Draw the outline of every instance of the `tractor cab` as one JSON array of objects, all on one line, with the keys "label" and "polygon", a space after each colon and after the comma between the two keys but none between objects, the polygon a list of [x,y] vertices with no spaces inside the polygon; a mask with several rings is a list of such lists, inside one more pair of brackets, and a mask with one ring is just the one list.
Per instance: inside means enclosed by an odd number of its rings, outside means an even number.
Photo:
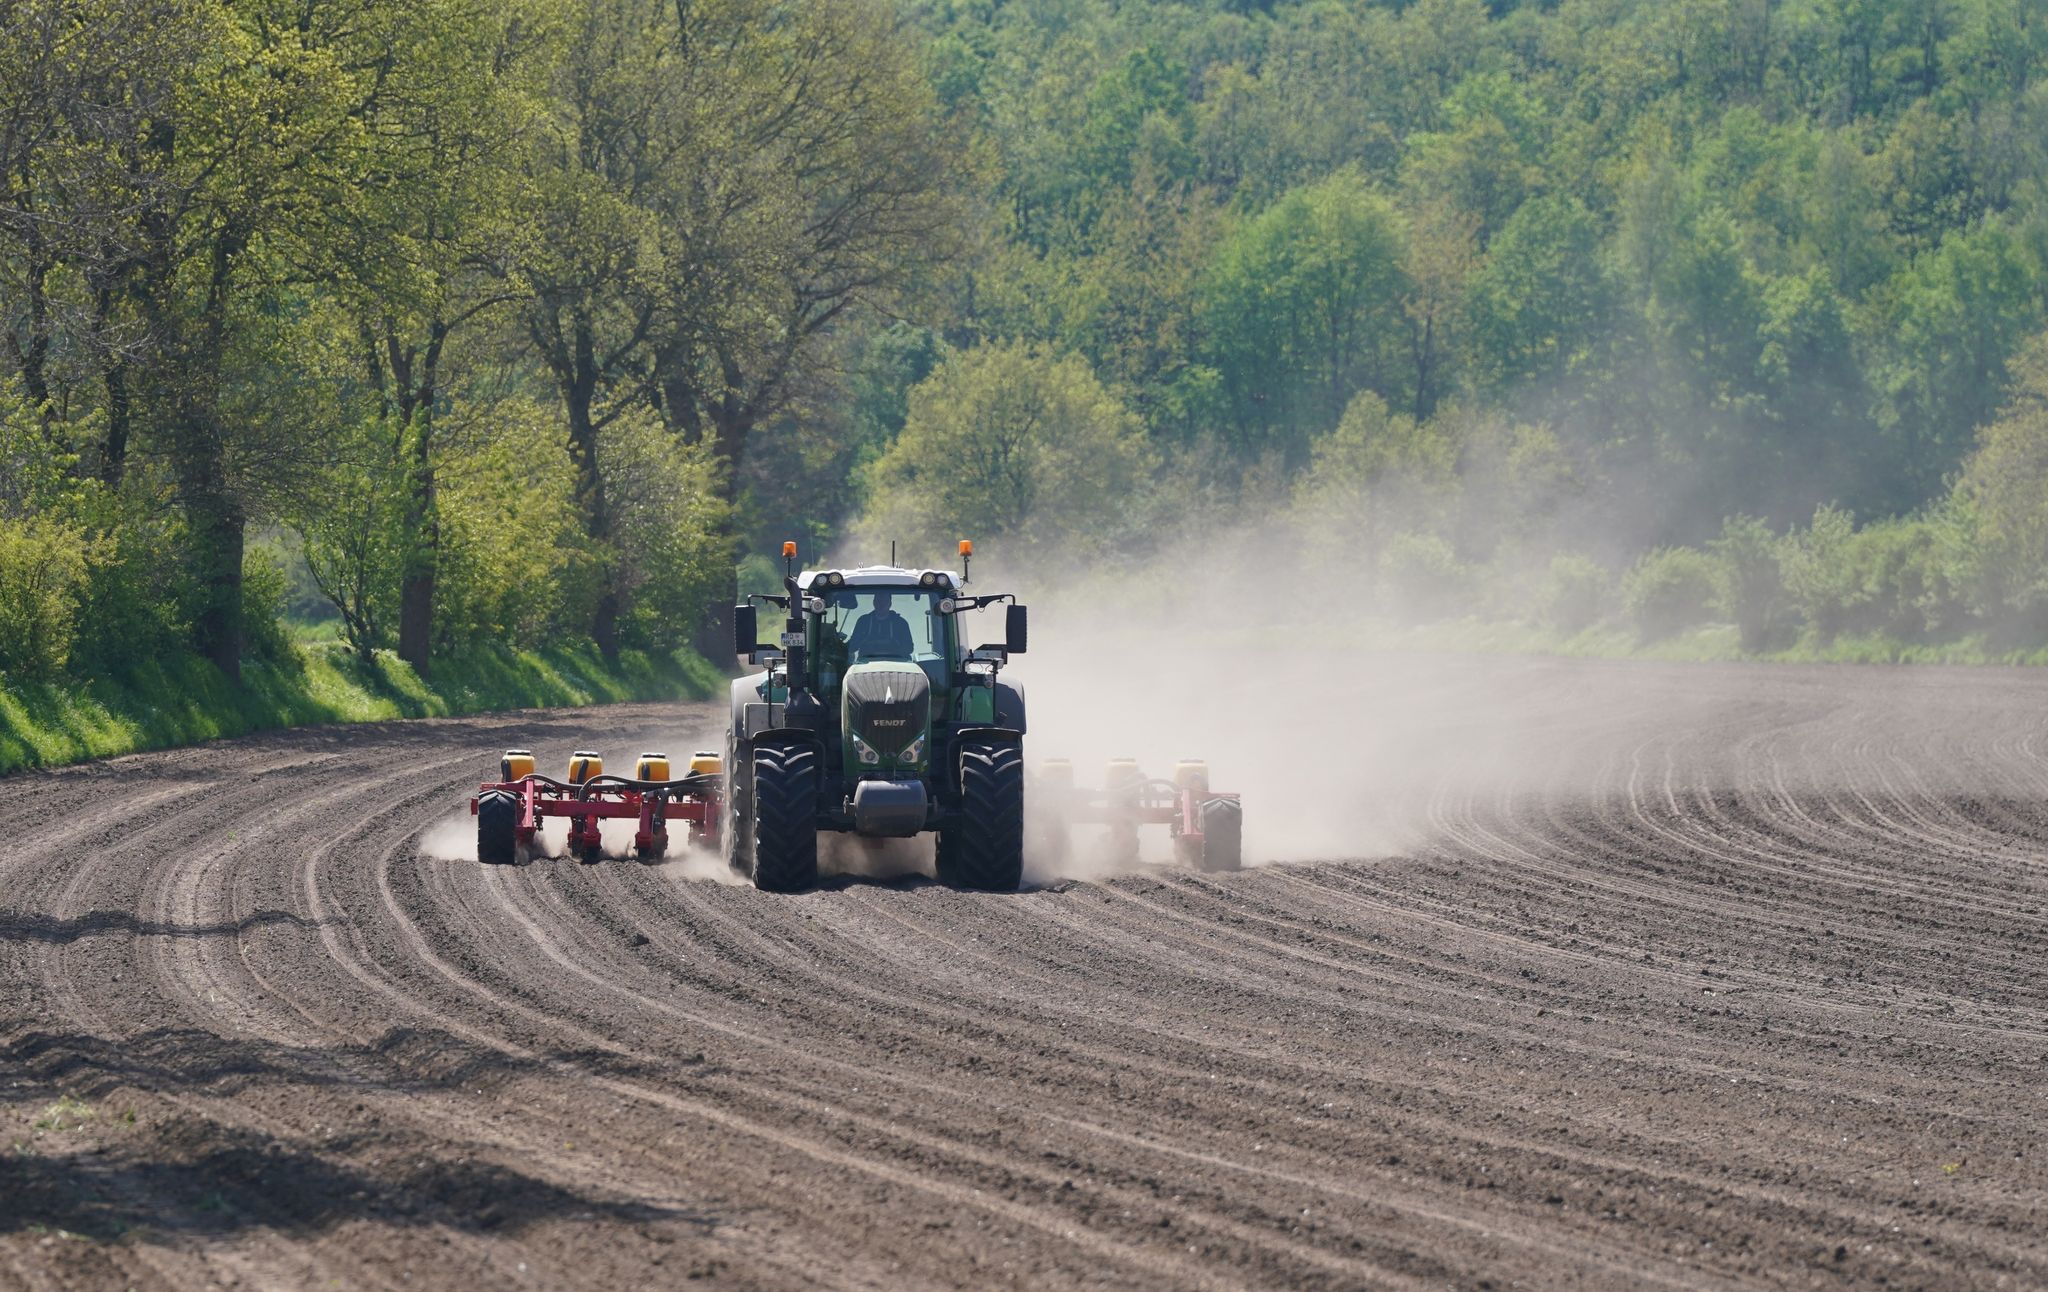
[{"label": "tractor cab", "polygon": [[811,688],[822,699],[832,699],[850,670],[871,663],[914,664],[935,688],[945,689],[962,660],[951,605],[956,582],[951,572],[868,566],[850,571],[809,571],[798,577],[798,592],[806,610],[804,636]]}]

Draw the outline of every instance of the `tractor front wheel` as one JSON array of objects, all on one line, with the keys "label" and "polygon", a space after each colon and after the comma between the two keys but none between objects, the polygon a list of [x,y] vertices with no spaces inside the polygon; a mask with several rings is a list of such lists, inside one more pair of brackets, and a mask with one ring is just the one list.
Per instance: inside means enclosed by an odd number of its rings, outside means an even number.
[{"label": "tractor front wheel", "polygon": [[1024,766],[1021,748],[1011,741],[969,741],[962,744],[959,755],[960,801],[954,824],[941,832],[937,853],[937,877],[949,886],[984,891],[1015,892],[1022,883],[1024,819]]},{"label": "tractor front wheel", "polygon": [[756,744],[752,752],[751,817],[751,876],[758,890],[795,893],[816,886],[818,869],[817,826],[816,818],[821,762],[818,748],[807,741]]},{"label": "tractor front wheel", "polygon": [[519,798],[503,790],[493,790],[480,795],[477,810],[477,852],[479,861],[489,864],[512,864],[516,859]]}]

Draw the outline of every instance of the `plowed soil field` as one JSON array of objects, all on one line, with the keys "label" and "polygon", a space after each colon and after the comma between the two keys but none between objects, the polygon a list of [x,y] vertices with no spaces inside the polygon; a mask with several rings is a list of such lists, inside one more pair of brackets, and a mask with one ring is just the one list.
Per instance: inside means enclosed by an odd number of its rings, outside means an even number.
[{"label": "plowed soil field", "polygon": [[[840,876],[801,896],[757,894],[701,859],[483,866],[460,857],[461,803],[506,744],[532,744],[550,769],[574,746],[687,748],[718,716],[661,706],[288,732],[0,781],[0,1287],[1066,1288],[2048,1287],[2048,676],[2025,672],[1690,667],[1529,662],[1457,685],[1463,713],[1394,783],[1305,714],[1317,786],[1355,786],[1341,819],[1387,818],[1348,849],[1249,794],[1248,850],[1279,861],[1216,877],[1168,869],[1046,876],[1020,895],[960,894],[917,877]],[[1520,740],[1485,754],[1484,714],[1513,711]]]}]

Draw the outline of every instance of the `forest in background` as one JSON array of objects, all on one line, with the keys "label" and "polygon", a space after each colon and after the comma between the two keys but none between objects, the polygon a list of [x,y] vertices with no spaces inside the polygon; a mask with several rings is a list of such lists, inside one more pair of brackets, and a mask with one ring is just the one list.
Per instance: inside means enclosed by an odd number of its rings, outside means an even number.
[{"label": "forest in background", "polygon": [[310,620],[366,665],[388,650],[418,675],[482,649],[593,644],[604,659],[661,655],[713,636],[743,557],[794,535],[814,554],[932,553],[968,535],[1016,571],[1074,568],[1242,529],[1303,582],[1341,571],[1359,601],[1393,617],[1522,619],[1568,635],[1610,622],[1649,642],[1709,620],[1733,624],[1748,652],[1872,633],[1906,645],[1974,639],[2013,652],[2048,644],[2048,84],[2048,15],[2035,0],[1477,0],[1125,3],[1103,0],[0,0],[0,672],[14,682],[101,678],[189,652],[230,676],[301,657]]}]

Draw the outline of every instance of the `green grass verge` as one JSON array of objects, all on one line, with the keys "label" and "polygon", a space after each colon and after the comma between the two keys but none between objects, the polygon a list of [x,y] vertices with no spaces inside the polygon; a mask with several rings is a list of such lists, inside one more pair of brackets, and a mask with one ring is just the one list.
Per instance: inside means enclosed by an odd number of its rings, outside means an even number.
[{"label": "green grass verge", "polygon": [[607,666],[593,645],[532,651],[490,647],[435,661],[431,683],[385,651],[366,665],[336,645],[300,644],[281,662],[250,662],[238,687],[194,655],[145,662],[119,678],[19,683],[0,677],[0,773],[199,742],[261,729],[633,701],[705,698],[723,691],[726,677],[711,663],[687,648],[661,658],[625,651],[616,667]]}]

